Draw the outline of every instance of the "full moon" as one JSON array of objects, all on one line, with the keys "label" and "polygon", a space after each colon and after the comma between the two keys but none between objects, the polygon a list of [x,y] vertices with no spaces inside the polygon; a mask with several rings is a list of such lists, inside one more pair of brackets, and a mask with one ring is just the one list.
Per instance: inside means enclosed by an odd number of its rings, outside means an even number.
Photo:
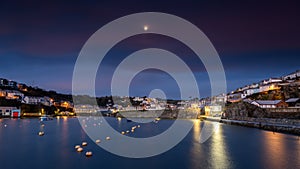
[{"label": "full moon", "polygon": [[145,32],[146,31],[148,30],[148,26],[146,24],[144,27]]}]

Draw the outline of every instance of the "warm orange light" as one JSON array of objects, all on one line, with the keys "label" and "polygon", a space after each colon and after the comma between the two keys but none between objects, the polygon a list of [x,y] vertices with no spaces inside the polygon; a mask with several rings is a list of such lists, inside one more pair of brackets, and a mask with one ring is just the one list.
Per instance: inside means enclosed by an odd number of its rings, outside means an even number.
[{"label": "warm orange light", "polygon": [[66,121],[67,121],[68,117],[67,116],[63,116],[63,120]]}]

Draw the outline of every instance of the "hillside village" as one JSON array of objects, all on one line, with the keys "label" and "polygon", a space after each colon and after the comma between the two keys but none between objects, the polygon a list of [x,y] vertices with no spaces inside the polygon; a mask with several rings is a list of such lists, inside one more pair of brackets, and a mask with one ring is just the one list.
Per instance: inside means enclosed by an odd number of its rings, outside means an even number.
[{"label": "hillside village", "polygon": [[161,109],[174,110],[194,110],[198,112],[201,109],[200,114],[208,116],[222,117],[226,116],[226,109],[231,108],[238,103],[250,104],[262,109],[266,109],[270,112],[285,110],[283,111],[291,111],[299,113],[300,107],[300,70],[281,77],[265,79],[259,82],[247,85],[239,88],[229,93],[211,97],[199,99],[195,98],[194,99],[178,101],[174,100],[165,100],[157,98],[139,97],[128,97],[130,96],[116,97],[108,96],[96,98],[97,105],[91,104],[95,98],[88,96],[74,96],[76,103],[74,107],[72,95],[60,94],[53,91],[48,91],[35,87],[9,80],[0,78],[0,117],[26,117],[48,115],[75,115],[75,112],[79,114],[84,113],[93,113],[104,112],[110,110],[111,112],[128,111],[163,110]]},{"label": "hillside village", "polygon": [[[41,89],[37,87],[28,86],[25,84],[1,78],[0,79],[0,117],[37,117],[45,115],[54,115],[58,116],[65,115],[72,116],[78,114],[85,113],[95,113],[108,112],[110,109],[110,112],[116,112],[122,110],[124,111],[141,110],[161,109],[166,106],[165,101],[153,98],[141,97],[117,97],[107,96],[94,98],[86,95],[75,96],[63,94],[60,94],[54,91],[48,91]],[[75,97],[76,105],[74,106],[73,100]],[[94,105],[94,99],[96,99],[97,105]],[[168,108],[173,108],[173,106],[169,106]]]},{"label": "hillside village", "polygon": [[[300,70],[297,71],[281,77],[275,78],[271,78],[263,80],[259,82],[247,85],[239,88],[227,94],[223,94],[209,98],[205,98],[200,100],[200,106],[202,109],[202,114],[214,116],[221,116],[225,109],[231,104],[242,102],[248,103],[264,109],[270,109],[272,112],[272,108],[296,108],[300,108]],[[288,110],[294,110],[290,109]]]},{"label": "hillside village", "polygon": [[2,78],[0,78],[0,116],[3,117],[38,116],[49,114],[55,114],[59,115],[64,114],[73,115],[73,106],[72,99],[71,95],[58,94],[54,91],[46,91],[37,87],[32,87],[22,83],[20,83]]}]

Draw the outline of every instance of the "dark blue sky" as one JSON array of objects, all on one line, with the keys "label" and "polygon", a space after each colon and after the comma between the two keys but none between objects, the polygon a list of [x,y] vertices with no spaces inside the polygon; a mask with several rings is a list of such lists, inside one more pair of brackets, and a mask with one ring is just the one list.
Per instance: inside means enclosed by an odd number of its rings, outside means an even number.
[{"label": "dark blue sky", "polygon": [[[56,90],[63,93],[71,93],[73,67],[77,57],[85,41],[97,30],[109,22],[122,16],[139,12],[163,12],[173,14],[188,20],[200,28],[212,42],[219,54],[226,72],[228,92],[238,87],[270,77],[277,77],[300,69],[300,4],[296,1],[235,1],[175,1],[149,1],[68,1],[63,2],[25,1],[1,1],[0,6],[0,77],[6,78],[32,85],[36,85],[43,88]],[[198,82],[201,96],[208,96],[210,92],[210,86],[206,71],[202,64],[190,50],[183,44],[171,38],[155,35],[140,35],[125,40],[116,45],[105,58],[98,72],[96,87],[98,95],[110,95],[110,82],[113,71],[120,61],[132,52],[149,47],[159,47],[176,53],[188,64],[193,71]],[[133,81],[130,89],[131,95],[148,95],[152,89],[161,88],[165,90],[168,97],[178,98],[178,88],[170,76],[158,70],[149,70],[141,73]]]}]

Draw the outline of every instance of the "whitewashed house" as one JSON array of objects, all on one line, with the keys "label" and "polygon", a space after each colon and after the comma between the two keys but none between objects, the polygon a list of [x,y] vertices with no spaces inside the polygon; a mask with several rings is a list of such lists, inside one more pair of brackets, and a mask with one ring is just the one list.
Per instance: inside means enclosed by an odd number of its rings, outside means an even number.
[{"label": "whitewashed house", "polygon": [[281,100],[256,100],[251,103],[252,104],[262,108],[284,108],[288,107],[288,104],[285,102]]},{"label": "whitewashed house", "polygon": [[258,83],[254,83],[250,85],[251,90],[252,89],[259,88],[259,84]]},{"label": "whitewashed house", "polygon": [[20,110],[15,107],[0,106],[0,116],[3,117],[20,117]]},{"label": "whitewashed house", "polygon": [[282,79],[280,78],[270,78],[265,80],[264,79],[261,83],[263,84],[261,85],[266,85],[274,83],[281,83],[282,81]]},{"label": "whitewashed house", "polygon": [[42,104],[46,106],[52,106],[53,105],[53,101],[52,100],[50,97],[45,96],[43,97],[42,97],[40,101],[41,103]]},{"label": "whitewashed house", "polygon": [[29,96],[25,96],[23,100],[22,101],[23,103],[28,104],[40,104],[42,102],[43,98],[43,97]]},{"label": "whitewashed house", "polygon": [[294,72],[282,77],[283,80],[290,80],[295,79],[300,77],[300,70],[298,70]]},{"label": "whitewashed house", "polygon": [[6,99],[15,99],[22,100],[24,98],[24,94],[16,90],[6,90]]},{"label": "whitewashed house", "polygon": [[204,107],[205,115],[208,116],[221,116],[221,115],[223,112],[223,107],[221,105],[217,105],[211,104],[213,105],[209,105]]},{"label": "whitewashed house", "polygon": [[145,99],[141,97],[136,97],[132,100],[135,101],[143,101]]},{"label": "whitewashed house", "polygon": [[219,94],[221,95],[214,96],[212,99],[212,103],[219,104],[225,104],[227,102],[227,98],[226,94]]},{"label": "whitewashed house", "polygon": [[243,92],[244,96],[251,96],[249,95],[255,94],[260,92],[260,89],[258,88],[250,88],[248,89]]}]

